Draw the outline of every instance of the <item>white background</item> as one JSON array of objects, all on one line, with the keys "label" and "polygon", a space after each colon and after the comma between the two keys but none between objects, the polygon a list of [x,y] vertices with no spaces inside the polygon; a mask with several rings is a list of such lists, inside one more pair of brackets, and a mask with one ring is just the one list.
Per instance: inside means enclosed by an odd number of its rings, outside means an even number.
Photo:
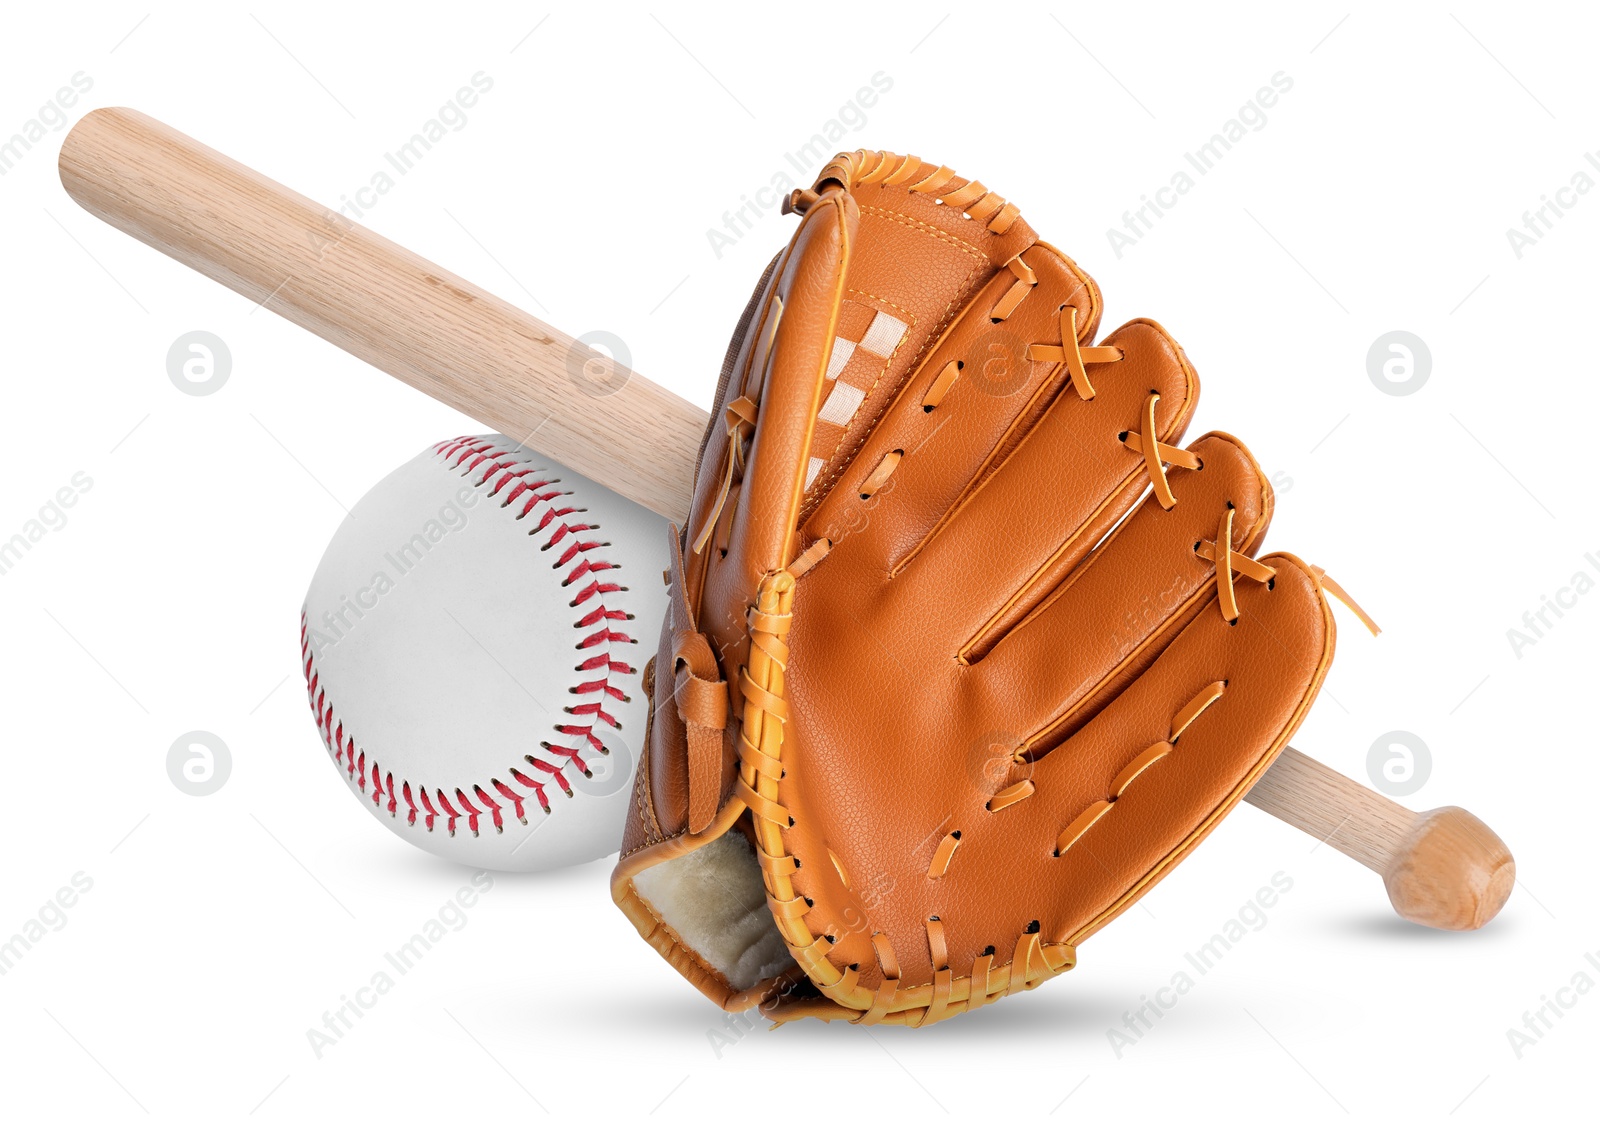
[{"label": "white background", "polygon": [[[0,981],[0,1087],[12,1118],[288,1123],[780,1118],[849,1123],[950,1116],[1012,1122],[1396,1118],[1501,1123],[1588,1100],[1600,995],[1591,991],[1518,1057],[1506,1036],[1600,950],[1591,865],[1597,595],[1588,594],[1519,656],[1506,633],[1581,570],[1600,580],[1589,427],[1600,401],[1590,346],[1600,192],[1584,196],[1518,259],[1505,236],[1600,148],[1588,17],[1543,5],[1156,7],[981,5],[973,9],[694,5],[659,9],[265,2],[258,5],[10,5],[0,30],[0,139],[19,128],[80,70],[94,83],[67,118],[99,105],[136,106],[335,207],[477,71],[495,84],[451,135],[364,218],[375,229],[575,334],[603,328],[624,338],[636,369],[703,405],[747,290],[793,223],[771,210],[719,258],[706,237],[881,70],[893,87],[836,146],[910,150],[993,185],[1103,285],[1108,328],[1139,315],[1158,317],[1186,347],[1206,386],[1192,434],[1224,428],[1249,442],[1282,492],[1270,542],[1326,566],[1387,628],[1375,641],[1341,612],[1341,654],[1296,744],[1362,780],[1373,740],[1402,729],[1432,750],[1432,774],[1408,805],[1470,807],[1513,846],[1522,880],[1501,918],[1477,935],[1434,934],[1395,920],[1376,876],[1245,806],[1175,875],[1081,950],[1078,970],[1026,996],[922,1032],[807,1023],[741,1034],[639,941],[608,899],[609,860],[547,876],[499,878],[453,933],[319,1059],[305,1036],[466,882],[465,873],[408,847],[360,812],[325,761],[296,672],[299,600],[343,511],[385,473],[435,439],[483,429],[91,218],[58,185],[54,131],[0,178],[6,430],[0,465],[0,540],[12,536],[80,470],[94,485],[1,581],[7,700],[0,939],[23,927],[79,871],[94,885]],[[1249,936],[1120,1058],[1106,1036],[1279,870],[1294,886]],[[1152,231],[1118,257],[1106,235],[1280,70],[1294,87]],[[223,337],[235,368],[217,395],[183,395],[164,371],[168,345],[194,328]],[[168,745],[199,728],[228,742],[233,774],[214,796],[185,796],[166,777]],[[1415,395],[1385,395],[1367,376],[1368,346],[1395,328],[1420,335],[1432,352],[1432,377]]]}]

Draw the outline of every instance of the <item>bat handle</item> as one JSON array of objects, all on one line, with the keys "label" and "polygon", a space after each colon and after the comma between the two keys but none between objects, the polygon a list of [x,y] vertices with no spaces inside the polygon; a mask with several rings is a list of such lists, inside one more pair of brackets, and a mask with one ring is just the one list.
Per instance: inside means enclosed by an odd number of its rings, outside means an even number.
[{"label": "bat handle", "polygon": [[1441,930],[1476,930],[1495,917],[1508,898],[1515,881],[1515,862],[1500,836],[1470,812],[1454,806],[1416,813],[1288,746],[1246,797],[1253,805],[1322,840],[1382,876],[1394,909],[1406,920]]}]

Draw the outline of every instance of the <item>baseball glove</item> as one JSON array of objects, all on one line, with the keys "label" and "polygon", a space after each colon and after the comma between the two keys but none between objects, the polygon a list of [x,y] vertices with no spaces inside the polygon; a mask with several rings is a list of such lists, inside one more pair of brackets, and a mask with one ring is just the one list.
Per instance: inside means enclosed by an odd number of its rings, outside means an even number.
[{"label": "baseball glove", "polygon": [[673,539],[669,615],[646,679],[653,714],[612,894],[644,937],[706,994],[726,1009],[920,1025],[975,1008],[1073,967],[1078,944],[1117,916],[1191,852],[1275,759],[1310,707],[1333,657],[1335,631],[1323,590],[1344,597],[1322,572],[1285,553],[1256,557],[1272,512],[1271,486],[1243,445],[1222,432],[1177,447],[1199,393],[1195,370],[1161,325],[1136,319],[1094,344],[1102,307],[1097,285],[988,188],[913,157],[863,151],[837,156],[812,187],[789,197],[800,228],[759,282],[728,349],[687,528]]}]

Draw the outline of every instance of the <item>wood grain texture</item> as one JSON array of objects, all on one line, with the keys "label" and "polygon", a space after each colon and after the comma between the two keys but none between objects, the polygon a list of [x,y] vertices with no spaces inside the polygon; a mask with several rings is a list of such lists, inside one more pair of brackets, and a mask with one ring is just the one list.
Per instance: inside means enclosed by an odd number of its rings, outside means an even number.
[{"label": "wood grain texture", "polygon": [[1382,875],[1418,817],[1412,811],[1288,746],[1246,797],[1247,801],[1324,842]]},{"label": "wood grain texture", "polygon": [[1471,931],[1487,923],[1502,909],[1515,883],[1515,863],[1507,846],[1487,825],[1467,811],[1451,806],[1418,814],[1288,746],[1245,798],[1249,803],[1319,839],[1381,875],[1395,910],[1408,920],[1437,929]]},{"label": "wood grain texture", "polygon": [[361,226],[136,110],[106,107],[87,114],[66,137],[58,165],[67,193],[90,213],[401,380],[680,524],[688,511],[694,463],[708,415],[695,405],[623,369],[554,328]]},{"label": "wood grain texture", "polygon": [[[136,110],[109,107],[87,114],[66,138],[60,158],[61,180],[71,196],[92,214],[406,382],[679,524],[688,512],[694,467],[708,414],[692,404],[576,344],[572,338],[420,257]],[[1441,928],[1478,928],[1497,913],[1514,883],[1515,867],[1503,842],[1471,814],[1452,807],[1418,815],[1289,747],[1247,795],[1250,803],[1307,832],[1383,875],[1397,910],[1411,920]],[[601,388],[581,374],[598,369]]]}]

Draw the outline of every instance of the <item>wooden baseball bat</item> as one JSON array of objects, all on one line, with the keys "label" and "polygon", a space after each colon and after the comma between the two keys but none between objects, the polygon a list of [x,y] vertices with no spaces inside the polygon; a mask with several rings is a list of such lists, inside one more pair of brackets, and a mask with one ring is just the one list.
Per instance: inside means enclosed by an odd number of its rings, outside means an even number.
[{"label": "wooden baseball bat", "polygon": [[[61,180],[71,198],[100,219],[300,325],[342,349],[680,524],[689,511],[693,470],[707,413],[451,273],[140,112],[106,107],[87,114],[66,137],[59,161]],[[1417,815],[1293,749],[1287,749],[1247,795],[1252,804],[1331,845],[1382,875],[1396,910],[1409,920],[1442,929],[1476,929],[1492,918],[1508,898],[1516,869],[1506,845],[1474,815],[1453,807]]]}]

